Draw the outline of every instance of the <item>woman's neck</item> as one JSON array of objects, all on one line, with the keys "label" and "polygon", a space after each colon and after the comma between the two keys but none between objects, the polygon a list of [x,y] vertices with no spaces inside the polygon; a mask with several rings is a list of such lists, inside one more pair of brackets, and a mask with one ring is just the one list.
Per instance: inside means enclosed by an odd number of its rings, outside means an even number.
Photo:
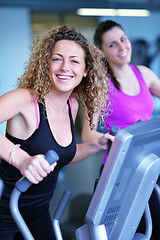
[{"label": "woman's neck", "polygon": [[46,106],[49,106],[47,107],[57,110],[55,111],[59,111],[63,110],[62,111],[66,108],[66,104],[70,96],[70,93],[59,93],[55,91],[50,91],[45,97],[45,102]]},{"label": "woman's neck", "polygon": [[113,70],[114,77],[118,80],[119,79],[123,79],[125,75],[126,76],[130,75],[131,70],[128,64],[124,64],[126,65],[118,66],[111,66],[112,72]]}]

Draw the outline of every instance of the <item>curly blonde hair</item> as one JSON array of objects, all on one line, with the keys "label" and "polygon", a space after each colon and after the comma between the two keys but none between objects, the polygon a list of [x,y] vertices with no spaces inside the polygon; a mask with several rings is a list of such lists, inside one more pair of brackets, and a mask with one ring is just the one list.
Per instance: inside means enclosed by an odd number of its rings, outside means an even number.
[{"label": "curly blonde hair", "polygon": [[83,110],[87,113],[88,119],[92,128],[93,126],[93,114],[96,113],[100,114],[102,108],[103,110],[105,106],[105,114],[107,113],[109,106],[108,92],[109,88],[109,82],[106,76],[106,69],[104,69],[101,58],[99,49],[95,45],[90,42],[80,33],[78,29],[73,27],[69,27],[64,25],[56,27],[49,31],[43,36],[35,41],[33,47],[31,48],[32,52],[24,73],[21,78],[18,79],[18,87],[30,89],[34,93],[36,98],[38,102],[44,104],[44,98],[47,93],[53,88],[52,84],[49,71],[49,67],[52,51],[56,43],[61,40],[70,40],[75,42],[83,48],[85,55],[85,61],[87,76],[82,78],[81,83],[74,89],[73,93],[76,98],[82,105]]}]

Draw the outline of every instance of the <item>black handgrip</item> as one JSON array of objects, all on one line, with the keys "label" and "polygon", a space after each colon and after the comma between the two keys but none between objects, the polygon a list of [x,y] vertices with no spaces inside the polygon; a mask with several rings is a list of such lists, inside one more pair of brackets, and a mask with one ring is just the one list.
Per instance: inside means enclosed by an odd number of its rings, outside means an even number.
[{"label": "black handgrip", "polygon": [[[110,129],[110,135],[114,136],[120,131],[120,127],[116,126],[112,126]],[[108,147],[108,153],[110,149],[112,144],[112,141],[109,140]]]},{"label": "black handgrip", "polygon": [[119,132],[120,128],[121,127],[116,126],[112,126],[110,129],[110,134],[114,136]]},{"label": "black handgrip", "polygon": [[[25,192],[32,184],[27,178],[23,177],[18,181],[16,183],[16,188],[21,192]],[[58,155],[55,151],[51,150],[50,150],[46,153],[45,158],[51,166],[55,161],[56,163],[59,159],[59,156]]]}]

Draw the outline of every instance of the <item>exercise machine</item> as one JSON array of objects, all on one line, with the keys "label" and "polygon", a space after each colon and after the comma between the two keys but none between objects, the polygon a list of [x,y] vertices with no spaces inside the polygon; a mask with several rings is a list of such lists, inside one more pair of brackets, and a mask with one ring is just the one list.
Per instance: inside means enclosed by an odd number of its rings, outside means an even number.
[{"label": "exercise machine", "polygon": [[[75,231],[76,240],[97,240],[101,239],[106,240],[148,240],[151,238],[152,230],[152,221],[148,202],[153,191],[155,189],[160,204],[160,188],[156,183],[160,174],[160,119],[153,119],[146,121],[141,121],[118,132],[112,145],[105,165],[90,203],[86,216],[86,223]],[[145,234],[140,233],[136,233],[137,228],[144,212],[146,225]],[[62,236],[56,239],[61,240]]]},{"label": "exercise machine", "polygon": [[[105,165],[97,185],[86,214],[86,223],[75,231],[75,238],[78,240],[133,240],[149,240],[152,233],[152,221],[150,212],[148,202],[153,191],[155,189],[160,202],[160,188],[156,183],[160,174],[160,119],[152,119],[147,121],[141,121],[118,132],[112,145]],[[53,223],[56,239],[61,240],[63,239],[59,223],[64,210],[71,196],[70,192],[66,191],[63,196],[58,206],[54,216]],[[145,213],[146,225],[145,234],[140,233],[136,233],[137,228],[144,212]],[[34,238],[24,238],[30,240]],[[26,228],[25,224],[22,228]],[[13,207],[11,203],[11,208]]]},{"label": "exercise machine", "polygon": [[[23,177],[17,182],[16,181],[16,185],[12,192],[10,199],[10,209],[12,216],[20,231],[22,235],[25,240],[34,240],[34,239],[31,233],[21,215],[18,207],[18,203],[20,195],[28,189],[32,184],[27,178]],[[45,158],[49,163],[50,165],[59,160],[59,157],[55,151],[51,150],[50,150],[46,153]]]},{"label": "exercise machine", "polygon": [[[86,240],[90,239],[95,240],[101,239],[108,240],[121,240],[142,239],[146,240],[150,239],[152,232],[152,221],[149,209],[148,201],[154,189],[160,189],[156,183],[160,174],[160,119],[153,119],[146,121],[141,121],[118,132],[113,143],[97,186],[86,215],[87,224],[76,230],[76,239],[81,240],[88,234]],[[144,212],[145,212],[146,226],[146,230],[145,234],[139,233],[135,234],[140,221]],[[160,195],[157,194],[159,198],[160,200]]]}]

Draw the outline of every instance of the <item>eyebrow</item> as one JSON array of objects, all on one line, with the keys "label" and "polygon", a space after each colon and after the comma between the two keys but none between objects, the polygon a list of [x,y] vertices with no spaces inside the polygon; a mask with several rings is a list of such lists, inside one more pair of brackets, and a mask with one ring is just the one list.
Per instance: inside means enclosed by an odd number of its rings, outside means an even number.
[{"label": "eyebrow", "polygon": [[[63,57],[63,55],[59,53],[53,53],[52,56],[57,55]],[[79,58],[79,56],[74,55],[76,56],[72,55],[74,56],[69,56],[70,58],[74,58],[75,57]]]},{"label": "eyebrow", "polygon": [[[55,55],[59,56],[63,58],[63,55],[59,53],[53,53],[51,57],[55,56]],[[82,59],[78,56],[74,55],[73,56],[69,56],[70,59],[74,58],[78,58],[79,60]]]},{"label": "eyebrow", "polygon": [[[112,41],[106,44],[108,45],[116,42],[116,40],[114,41]],[[126,37],[126,35],[124,33],[120,38],[120,39],[124,37]]]},{"label": "eyebrow", "polygon": [[106,46],[110,46],[108,45],[115,43],[117,41],[112,41],[107,43],[106,42]]},{"label": "eyebrow", "polygon": [[124,34],[120,37],[122,38],[123,37],[127,37],[126,34]]}]

